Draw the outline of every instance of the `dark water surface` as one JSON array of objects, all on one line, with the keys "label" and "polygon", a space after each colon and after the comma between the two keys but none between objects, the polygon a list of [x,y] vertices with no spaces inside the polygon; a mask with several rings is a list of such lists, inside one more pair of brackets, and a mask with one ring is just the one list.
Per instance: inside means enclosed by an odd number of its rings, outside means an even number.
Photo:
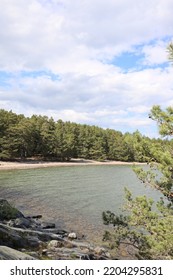
[{"label": "dark water surface", "polygon": [[124,187],[128,187],[132,191],[134,195],[142,195],[144,194],[157,200],[160,196],[159,192],[143,186],[136,177],[130,166],[124,165],[117,165],[113,166],[109,166],[84,166],[62,167],[53,167],[36,169],[0,171],[0,196],[10,201],[26,215],[38,214],[42,214],[46,221],[54,221],[59,225],[65,229],[83,233],[91,239],[102,234],[104,229],[102,221],[102,212],[106,210],[110,210],[120,214],[123,203]]}]

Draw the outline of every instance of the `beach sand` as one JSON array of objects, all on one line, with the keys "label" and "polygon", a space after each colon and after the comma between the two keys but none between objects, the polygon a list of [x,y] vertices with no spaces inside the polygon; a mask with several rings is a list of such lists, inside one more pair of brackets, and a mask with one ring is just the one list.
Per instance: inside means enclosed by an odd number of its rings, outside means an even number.
[{"label": "beach sand", "polygon": [[144,163],[132,162],[112,161],[107,161],[101,162],[92,160],[78,159],[72,159],[71,161],[67,162],[56,162],[40,161],[31,159],[29,159],[25,161],[0,161],[0,170],[6,170],[21,169],[40,168],[52,167],[71,166],[80,166],[91,165],[89,166],[96,165],[137,165],[146,164]]}]

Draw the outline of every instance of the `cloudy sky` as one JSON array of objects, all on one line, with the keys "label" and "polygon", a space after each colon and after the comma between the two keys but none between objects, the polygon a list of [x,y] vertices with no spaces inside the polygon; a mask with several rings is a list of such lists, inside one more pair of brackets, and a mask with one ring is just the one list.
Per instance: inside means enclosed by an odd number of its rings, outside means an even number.
[{"label": "cloudy sky", "polygon": [[138,130],[143,134],[153,137],[157,136],[157,129],[155,123],[147,117],[153,104],[160,105],[164,108],[173,104],[173,68],[168,59],[167,46],[169,42],[173,40],[173,0],[167,0],[43,0],[0,0],[0,108],[13,111],[17,113],[23,113],[27,116],[34,114],[41,114],[52,116],[56,120],[60,119],[100,126],[100,127],[132,132]]}]

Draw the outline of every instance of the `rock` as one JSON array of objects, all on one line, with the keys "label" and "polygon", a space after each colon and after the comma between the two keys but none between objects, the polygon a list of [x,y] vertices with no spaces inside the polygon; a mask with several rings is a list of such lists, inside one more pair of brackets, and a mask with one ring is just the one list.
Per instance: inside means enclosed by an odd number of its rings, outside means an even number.
[{"label": "rock", "polygon": [[51,249],[58,248],[63,246],[63,243],[59,241],[55,240],[51,240],[48,244],[48,248]]},{"label": "rock", "polygon": [[105,256],[107,259],[111,259],[111,255],[108,251],[107,253],[106,251]]},{"label": "rock", "polygon": [[33,216],[28,216],[25,218],[30,219],[41,219],[42,217],[42,215],[35,215]]},{"label": "rock", "polygon": [[43,249],[42,251],[42,255],[47,255],[48,250],[47,249]]},{"label": "rock", "polygon": [[52,233],[60,235],[64,237],[67,237],[68,235],[67,231],[60,229],[56,228],[50,229],[43,229],[40,227],[39,226],[39,230],[45,232]]},{"label": "rock", "polygon": [[90,256],[86,254],[80,256],[80,260],[90,260]]},{"label": "rock", "polygon": [[72,248],[76,247],[75,243],[74,245],[73,242],[64,241],[64,244],[63,244],[65,248]]},{"label": "rock", "polygon": [[9,220],[23,217],[25,216],[17,209],[9,204],[7,200],[3,199],[0,199],[0,219],[1,221],[5,220]]},{"label": "rock", "polygon": [[[108,259],[110,258],[110,254],[108,254],[104,248],[100,247],[95,248],[86,242],[79,241],[85,237],[78,235],[74,232],[68,233],[60,228],[56,228],[55,223],[45,222],[41,220],[37,220],[43,217],[41,215],[37,215],[29,217],[25,217],[22,213],[15,208],[10,205],[5,199],[0,199],[0,249],[0,259],[39,259],[41,255],[43,258],[60,259],[65,259],[63,260],[72,259],[87,259],[91,260]],[[27,255],[25,252],[27,252],[29,251],[32,256]],[[12,250],[14,249],[19,249],[22,251]]]},{"label": "rock", "polygon": [[7,224],[8,226],[17,228],[28,229],[26,228],[36,229],[40,228],[40,224],[36,219],[36,221],[33,219],[22,217],[20,218],[18,218],[14,220],[10,220]]},{"label": "rock", "polygon": [[77,239],[77,236],[75,232],[72,232],[68,234],[68,238],[71,239]]},{"label": "rock", "polygon": [[39,255],[37,252],[29,252],[30,256],[36,259],[39,259],[40,256]]},{"label": "rock", "polygon": [[37,259],[29,255],[24,253],[8,247],[6,246],[0,246],[0,260],[35,260]]},{"label": "rock", "polygon": [[46,242],[52,239],[56,239],[60,238],[61,239],[59,236],[51,233],[47,233],[41,232],[34,230],[11,227],[7,225],[0,223],[0,245],[6,245],[13,248],[28,248],[33,247],[35,248],[40,246],[41,244],[41,242]]},{"label": "rock", "polygon": [[26,245],[24,246],[28,247],[35,248],[41,247],[40,246],[42,243],[37,236],[28,236],[26,241]]},{"label": "rock", "polygon": [[55,258],[54,257],[54,255],[50,253],[46,255],[48,256],[47,257],[51,259]]},{"label": "rock", "polygon": [[55,223],[46,222],[42,222],[40,226],[42,229],[54,229],[55,227]]},{"label": "rock", "polygon": [[26,250],[27,249],[23,248],[19,251],[24,252],[26,252]]},{"label": "rock", "polygon": [[29,228],[31,225],[31,221],[28,219],[22,217],[20,218],[15,219],[14,224],[15,227],[24,228]]},{"label": "rock", "polygon": [[83,254],[87,255],[85,254],[89,254],[90,250],[88,248],[85,248],[82,250]]},{"label": "rock", "polygon": [[99,255],[103,254],[104,252],[105,254],[105,249],[101,247],[96,247],[94,250],[95,253]]},{"label": "rock", "polygon": [[13,229],[9,227],[2,224],[0,226],[0,245],[6,245],[10,247],[17,248],[22,248],[23,242],[22,237],[16,232],[12,230]]}]

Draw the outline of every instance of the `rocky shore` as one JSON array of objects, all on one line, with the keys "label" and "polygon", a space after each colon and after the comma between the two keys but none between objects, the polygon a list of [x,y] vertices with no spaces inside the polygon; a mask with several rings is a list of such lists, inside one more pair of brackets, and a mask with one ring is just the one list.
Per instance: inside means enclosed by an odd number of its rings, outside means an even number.
[{"label": "rocky shore", "polygon": [[85,241],[84,236],[80,236],[74,232],[68,232],[63,229],[57,228],[54,223],[46,222],[43,219],[41,215],[29,216],[25,217],[20,211],[8,203],[8,201],[4,199],[0,199],[0,259],[3,260],[33,259],[66,260],[70,259],[101,260],[111,259],[111,255],[105,248],[92,245]]}]

